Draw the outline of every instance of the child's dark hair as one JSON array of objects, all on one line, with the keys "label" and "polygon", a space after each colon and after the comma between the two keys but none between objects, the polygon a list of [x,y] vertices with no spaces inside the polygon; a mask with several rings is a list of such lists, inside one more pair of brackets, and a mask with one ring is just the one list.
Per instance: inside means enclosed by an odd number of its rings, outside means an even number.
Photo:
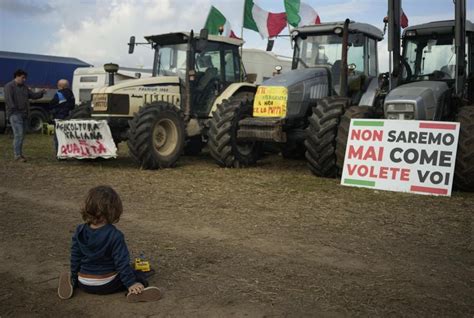
[{"label": "child's dark hair", "polygon": [[111,186],[98,186],[89,190],[83,207],[81,211],[81,214],[84,221],[89,224],[95,224],[105,222],[112,224],[118,222],[123,210],[122,202],[117,192]]},{"label": "child's dark hair", "polygon": [[25,70],[19,69],[15,71],[14,74],[14,78],[18,77],[23,76],[27,77],[28,76],[27,72],[23,71]]}]

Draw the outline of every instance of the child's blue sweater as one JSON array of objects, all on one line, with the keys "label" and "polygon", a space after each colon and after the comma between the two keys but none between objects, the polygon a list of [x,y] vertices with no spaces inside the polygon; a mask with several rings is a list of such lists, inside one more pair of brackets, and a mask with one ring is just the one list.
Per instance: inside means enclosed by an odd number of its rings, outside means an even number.
[{"label": "child's blue sweater", "polygon": [[128,288],[136,282],[135,275],[131,267],[129,252],[125,242],[123,233],[110,223],[97,229],[92,229],[88,224],[80,224],[77,228],[72,240],[71,257],[71,275],[74,283],[76,283],[78,273],[101,275],[117,272],[123,284]]}]

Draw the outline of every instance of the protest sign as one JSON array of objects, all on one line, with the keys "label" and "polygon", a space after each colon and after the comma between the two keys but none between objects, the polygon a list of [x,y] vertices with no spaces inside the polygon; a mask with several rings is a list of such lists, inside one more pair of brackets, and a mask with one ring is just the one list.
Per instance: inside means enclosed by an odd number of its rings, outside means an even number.
[{"label": "protest sign", "polygon": [[412,193],[450,196],[452,186],[459,132],[459,123],[447,122],[436,122],[384,120],[352,119],[350,127],[341,182],[343,185]]},{"label": "protest sign", "polygon": [[57,157],[61,159],[70,158],[82,159],[109,158],[115,158],[117,150],[116,146],[113,140],[109,126],[105,120],[56,120],[55,131],[58,141],[58,150]]},{"label": "protest sign", "polygon": [[259,86],[257,92],[254,102],[253,117],[285,117],[287,110],[287,104],[288,90],[286,87],[274,86]]}]

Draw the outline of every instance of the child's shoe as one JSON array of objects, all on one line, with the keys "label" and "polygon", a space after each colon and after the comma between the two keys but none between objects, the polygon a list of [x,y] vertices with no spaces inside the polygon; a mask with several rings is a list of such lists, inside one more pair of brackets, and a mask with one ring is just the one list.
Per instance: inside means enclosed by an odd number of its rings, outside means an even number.
[{"label": "child's shoe", "polygon": [[63,272],[62,274],[61,272],[59,279],[58,294],[59,298],[64,299],[68,299],[72,297],[73,293],[73,286],[71,280],[70,273],[68,272]]},{"label": "child's shoe", "polygon": [[152,287],[146,287],[140,294],[136,294],[128,293],[127,296],[127,301],[132,303],[139,302],[146,302],[157,301],[161,299],[162,298],[162,294],[160,290],[156,287],[150,286]]}]

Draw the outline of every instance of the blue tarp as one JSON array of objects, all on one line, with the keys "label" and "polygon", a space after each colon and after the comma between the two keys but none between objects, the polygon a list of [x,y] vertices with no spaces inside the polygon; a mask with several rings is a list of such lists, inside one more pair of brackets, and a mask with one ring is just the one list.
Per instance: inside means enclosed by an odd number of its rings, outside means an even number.
[{"label": "blue tarp", "polygon": [[73,74],[74,70],[79,67],[88,67],[92,65],[75,58],[30,54],[0,51],[0,87],[4,86],[5,84],[13,79],[13,73],[18,69],[23,69],[28,73],[27,86],[34,87],[55,88],[56,84],[59,79],[67,79],[72,85]]}]

